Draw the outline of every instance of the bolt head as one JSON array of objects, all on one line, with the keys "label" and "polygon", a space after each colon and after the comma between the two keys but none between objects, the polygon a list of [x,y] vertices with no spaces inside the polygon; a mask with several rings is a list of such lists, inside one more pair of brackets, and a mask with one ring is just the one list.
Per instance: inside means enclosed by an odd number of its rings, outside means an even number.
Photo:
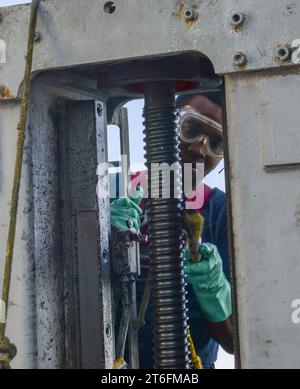
[{"label": "bolt head", "polygon": [[197,19],[197,15],[198,16],[196,12],[195,11],[195,10],[188,8],[184,11],[184,17],[186,21],[191,21]]},{"label": "bolt head", "polygon": [[289,60],[291,56],[291,50],[286,46],[279,46],[276,50],[275,54],[276,58],[277,59],[283,62]]},{"label": "bolt head", "polygon": [[97,104],[97,113],[99,117],[102,117],[103,112],[103,108],[101,104]]},{"label": "bolt head", "polygon": [[244,23],[245,19],[245,14],[241,12],[234,12],[230,17],[230,24],[235,27],[241,26]]},{"label": "bolt head", "polygon": [[105,248],[102,253],[103,260],[106,261],[108,260],[108,252]]},{"label": "bolt head", "polygon": [[107,325],[105,331],[106,336],[109,337],[111,336],[111,326],[109,325]]},{"label": "bolt head", "polygon": [[246,64],[247,62],[247,58],[245,54],[241,52],[237,52],[234,56],[234,57],[233,61],[234,65],[238,66],[242,66]]}]

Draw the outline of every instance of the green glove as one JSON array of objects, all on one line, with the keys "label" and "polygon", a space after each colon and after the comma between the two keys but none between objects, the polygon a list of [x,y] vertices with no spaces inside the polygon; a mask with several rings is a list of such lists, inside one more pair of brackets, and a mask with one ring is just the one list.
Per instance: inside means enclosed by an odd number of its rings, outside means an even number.
[{"label": "green glove", "polygon": [[188,284],[192,286],[197,301],[204,318],[208,321],[214,323],[219,323],[224,321],[232,315],[231,288],[229,283],[223,271],[223,263],[217,247],[208,243],[206,243],[199,246],[199,251],[201,255],[201,262],[197,263],[192,263],[190,260],[190,254],[188,250],[185,250],[185,271]]},{"label": "green glove", "polygon": [[132,198],[121,198],[112,202],[110,206],[111,224],[116,227],[119,231],[127,232],[131,231],[137,234],[139,233],[141,223],[140,219],[142,214],[142,210],[139,206],[141,200],[143,196],[143,190],[141,187],[137,187],[134,192]]}]

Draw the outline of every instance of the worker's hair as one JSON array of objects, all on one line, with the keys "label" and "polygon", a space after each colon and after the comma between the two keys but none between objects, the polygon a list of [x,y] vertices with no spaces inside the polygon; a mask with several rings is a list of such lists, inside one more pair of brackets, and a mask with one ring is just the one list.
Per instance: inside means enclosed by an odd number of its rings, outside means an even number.
[{"label": "worker's hair", "polygon": [[209,99],[220,106],[221,104],[221,92],[219,91],[216,91],[212,92],[200,93],[184,95],[179,96],[176,100],[176,104],[177,108],[180,108],[186,105],[191,101],[193,97],[200,95],[207,97]]}]

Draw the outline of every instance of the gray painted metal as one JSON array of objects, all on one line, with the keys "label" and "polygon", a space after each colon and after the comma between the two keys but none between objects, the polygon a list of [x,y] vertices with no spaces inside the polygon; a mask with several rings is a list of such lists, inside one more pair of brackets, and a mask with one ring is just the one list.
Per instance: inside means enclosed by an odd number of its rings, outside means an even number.
[{"label": "gray painted metal", "polygon": [[60,199],[58,132],[58,124],[56,114],[56,97],[53,92],[44,90],[42,86],[34,83],[31,96],[29,124],[32,134],[31,144],[32,150],[32,162],[34,233],[35,292],[36,296],[38,367],[47,369],[64,367],[64,348],[64,310],[63,265],[61,248],[62,242]]},{"label": "gray painted metal", "polygon": [[[109,195],[109,183],[108,172],[98,170],[98,185],[97,198],[99,246],[100,270],[101,283],[100,288],[101,310],[102,314],[101,319],[101,328],[104,330],[101,332],[103,368],[112,368],[114,360],[114,331],[112,321],[112,296],[111,292],[110,259],[109,242],[110,228]],[[97,166],[108,162],[107,143],[107,110],[105,104],[97,100],[94,107],[96,118],[96,134],[97,156]],[[97,109],[100,103],[102,110]],[[100,196],[99,188],[102,188]]]},{"label": "gray painted metal", "polygon": [[[275,59],[276,47],[284,45],[291,46],[293,41],[300,38],[300,26],[299,21],[300,3],[287,0],[254,0],[250,2],[239,0],[212,1],[208,0],[162,0],[155,6],[147,0],[115,0],[116,9],[113,14],[104,13],[105,0],[89,0],[89,6],[82,0],[63,1],[59,0],[45,0],[41,2],[37,28],[42,39],[36,44],[33,69],[35,73],[46,70],[112,62],[145,57],[151,57],[195,51],[206,55],[212,62],[217,74],[255,70],[291,65],[291,61],[280,62]],[[1,7],[3,19],[0,25],[0,37],[5,41],[7,48],[7,63],[1,66],[0,71],[1,84],[9,88],[11,98],[16,96],[22,81],[30,6]],[[238,52],[243,52],[247,57],[247,64],[241,67],[233,65],[233,57]],[[242,12],[246,17],[241,26],[232,26],[231,17],[234,12]],[[199,15],[193,20],[187,21],[184,16],[185,11],[191,8]]]},{"label": "gray painted metal", "polygon": [[[66,198],[66,223],[71,222],[65,237],[65,253],[68,258],[69,270],[73,269],[72,278],[65,272],[65,277],[71,290],[66,303],[66,310],[68,314],[67,324],[69,333],[67,350],[69,367],[72,360],[76,368],[111,368],[113,363],[113,331],[107,329],[111,324],[111,318],[109,262],[100,259],[105,251],[105,257],[109,255],[108,246],[108,205],[103,203],[106,199],[99,199],[103,209],[99,209],[96,193],[97,181],[97,168],[99,154],[104,161],[106,155],[105,136],[105,109],[100,102],[84,101],[66,103],[65,126],[65,143],[63,149],[67,156],[64,185]],[[103,113],[101,118],[99,112]]]},{"label": "gray painted metal", "polygon": [[129,327],[129,346],[130,360],[129,362],[132,369],[138,369],[139,367],[139,345],[138,330],[136,326],[136,321],[138,316],[137,309],[136,283],[135,282],[131,284],[130,292],[131,306],[131,313]]},{"label": "gray painted metal", "polygon": [[[41,39],[35,50],[34,72],[91,65],[194,51],[200,52],[211,58],[217,74],[226,74],[227,113],[229,146],[228,179],[230,183],[235,287],[238,313],[240,365],[245,368],[262,367],[299,367],[299,326],[291,321],[291,302],[298,298],[299,270],[299,215],[300,211],[299,184],[299,111],[295,108],[299,100],[299,66],[276,61],[274,54],[278,46],[290,45],[294,39],[300,38],[300,3],[284,0],[255,0],[247,3],[241,0],[212,1],[188,0],[161,0],[155,8],[148,0],[116,0],[116,12],[110,15],[103,12],[104,0],[89,0],[89,8],[83,0],[44,0],[41,5],[38,22]],[[20,200],[21,204],[18,221],[12,291],[8,320],[8,335],[18,346],[18,355],[12,367],[29,368],[39,367],[56,368],[65,366],[64,289],[62,243],[57,223],[60,218],[59,161],[56,96],[82,100],[81,92],[92,99],[98,98],[96,81],[69,74],[67,82],[55,75],[55,83],[60,89],[49,87],[52,76],[48,74],[48,86],[35,84],[32,93],[28,131],[28,137]],[[29,6],[1,8],[0,37],[6,44],[6,64],[0,65],[0,86],[5,86],[5,101],[0,101],[0,210],[2,219],[0,227],[0,255],[4,257],[13,171],[12,154],[14,156],[19,105],[16,99],[22,81],[29,15]],[[113,355],[113,331],[112,327],[108,236],[109,232],[108,197],[98,196],[96,209],[99,235],[98,254],[100,261],[101,344],[103,348],[103,367],[111,367]],[[107,161],[106,142],[106,111],[103,104],[102,115],[97,114],[97,102],[94,107],[97,154],[97,164]],[[246,21],[236,30],[230,23],[231,12],[243,12]],[[240,67],[233,66],[233,55],[242,51],[247,57],[247,65]],[[185,7],[195,6],[198,16],[193,22],[184,20]],[[99,186],[108,190],[107,173],[98,177]]]},{"label": "gray painted metal", "polygon": [[[130,148],[129,131],[128,112],[127,108],[123,108],[116,110],[112,123],[120,127],[120,136],[121,154],[123,157],[121,163],[117,166],[121,166],[121,185],[120,196],[128,196],[128,170],[130,166]],[[135,324],[137,317],[136,282],[131,282],[129,287],[130,309],[130,319],[128,333],[129,364],[132,369],[138,369],[139,367],[138,331]],[[140,249],[139,244],[135,242],[131,242],[129,249],[126,250],[127,255],[123,256],[115,255],[115,260],[118,264],[119,270],[124,267],[122,261],[118,262],[122,256],[124,261],[130,264],[130,272],[136,275],[140,276]]]},{"label": "gray painted metal", "polygon": [[101,342],[101,317],[99,295],[100,282],[99,272],[98,250],[97,245],[98,237],[96,212],[81,212],[77,214],[78,255],[79,279],[80,313],[81,341],[81,357],[83,369],[97,369],[102,368],[102,360],[101,353],[102,349]]},{"label": "gray painted metal", "polygon": [[299,130],[300,111],[297,107],[300,96],[300,72],[289,73],[288,69],[284,72],[261,72],[253,74],[233,75],[226,76],[227,111],[229,150],[229,171],[231,196],[235,278],[236,286],[241,368],[300,368],[299,346],[299,326],[292,321],[292,302],[299,297],[299,283],[300,265],[299,258],[300,236],[300,183]]},{"label": "gray painted metal", "polygon": [[[108,239],[109,228],[108,211],[108,199],[97,199],[97,165],[106,159],[106,118],[104,105],[102,118],[98,118],[97,105],[93,99],[85,102],[72,102],[74,109],[68,111],[65,107],[65,101],[80,99],[79,93],[72,93],[34,81],[29,106],[28,130],[23,172],[12,282],[12,289],[8,318],[8,336],[18,347],[18,354],[12,366],[16,368],[35,368],[54,369],[61,368],[112,367],[114,335],[111,323],[110,285]],[[7,102],[1,104],[0,131],[0,157],[1,163],[0,186],[0,207],[2,218],[0,229],[0,254],[4,259],[5,241],[7,234],[10,196],[14,165],[11,158],[15,155],[16,130],[20,106],[18,102]],[[93,212],[94,222],[89,229],[81,228],[80,220],[87,214]],[[94,269],[86,275],[86,258]],[[89,251],[81,248],[86,244],[94,255],[86,257]],[[71,225],[76,225],[77,234],[71,234]],[[87,276],[94,284],[86,288]],[[103,184],[107,181],[105,175],[100,179]],[[77,246],[80,267],[77,266]],[[86,107],[85,112],[79,110],[81,106]],[[92,343],[89,337],[94,330]],[[92,300],[94,305],[85,303]],[[69,245],[65,244],[67,236]],[[69,302],[73,298],[73,305]],[[74,118],[70,120],[71,113]]]},{"label": "gray painted metal", "polygon": [[[66,359],[68,368],[98,369],[104,367],[105,353],[103,347],[102,304],[100,293],[101,285],[100,250],[98,237],[102,226],[98,221],[97,213],[98,209],[96,192],[97,180],[97,133],[95,101],[66,101],[61,134],[62,147],[61,164],[63,168],[62,195],[65,274],[65,290],[67,358]],[[100,148],[104,148],[103,142]]]},{"label": "gray painted metal", "polygon": [[[17,244],[15,248],[10,301],[8,309],[7,330],[7,335],[18,347],[18,353],[11,366],[27,369],[33,369],[37,367],[37,340],[35,286],[34,241],[33,216],[34,212],[32,188],[32,169],[30,132],[27,130],[27,138],[22,175],[22,180],[16,237]],[[1,217],[0,230],[0,276],[3,280],[3,260],[5,253],[9,219],[10,201],[13,176],[15,148],[17,136],[16,130],[19,118],[19,105],[12,103],[1,105],[0,124],[0,213]]]},{"label": "gray painted metal", "polygon": [[121,162],[122,180],[122,192],[126,195],[128,191],[128,170],[130,166],[130,150],[129,129],[128,112],[127,108],[122,108],[119,112],[120,137],[121,149],[121,154],[123,158]]},{"label": "gray painted metal", "polygon": [[119,113],[119,120],[121,132],[121,154],[126,155],[127,157],[127,161],[129,167],[130,161],[130,150],[129,129],[128,108],[122,108]]},{"label": "gray painted metal", "polygon": [[112,124],[118,126],[120,131],[120,139],[121,161],[109,162],[116,167],[121,167],[121,181],[119,185],[120,187],[120,196],[128,196],[128,175],[130,164],[130,154],[129,131],[128,112],[127,108],[119,108],[121,109],[116,109],[115,113],[112,118]]}]

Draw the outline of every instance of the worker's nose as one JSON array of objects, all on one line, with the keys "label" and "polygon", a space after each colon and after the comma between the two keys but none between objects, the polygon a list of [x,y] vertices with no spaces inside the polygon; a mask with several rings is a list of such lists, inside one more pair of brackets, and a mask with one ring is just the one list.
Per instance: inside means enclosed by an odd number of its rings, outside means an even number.
[{"label": "worker's nose", "polygon": [[195,157],[199,158],[204,159],[206,155],[205,150],[205,140],[201,140],[197,142],[191,144],[189,148],[189,152],[193,154]]}]

